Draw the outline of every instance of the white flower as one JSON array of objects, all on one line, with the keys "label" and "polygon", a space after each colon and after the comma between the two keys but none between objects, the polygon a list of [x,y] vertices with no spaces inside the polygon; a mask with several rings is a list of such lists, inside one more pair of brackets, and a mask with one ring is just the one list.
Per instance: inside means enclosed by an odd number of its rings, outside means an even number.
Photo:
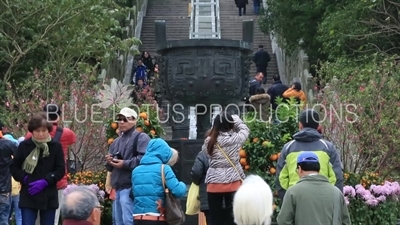
[{"label": "white flower", "polygon": [[103,84],[104,89],[99,91],[99,93],[97,97],[101,102],[99,106],[105,109],[110,107],[111,106],[115,106],[118,108],[122,108],[132,106],[133,104],[132,100],[131,95],[133,89],[131,85],[126,85],[114,78],[112,79],[111,80],[111,85]]}]

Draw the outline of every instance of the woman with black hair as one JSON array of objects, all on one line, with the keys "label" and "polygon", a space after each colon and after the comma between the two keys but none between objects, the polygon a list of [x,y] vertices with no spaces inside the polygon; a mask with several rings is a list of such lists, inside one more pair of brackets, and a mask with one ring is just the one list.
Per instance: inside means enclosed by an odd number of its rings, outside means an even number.
[{"label": "woman with black hair", "polygon": [[[235,225],[233,215],[233,210],[232,203],[234,194],[239,188],[245,175],[239,161],[240,159],[239,150],[247,139],[249,134],[249,129],[243,121],[236,115],[225,114],[217,115],[213,123],[213,127],[209,135],[206,139],[202,147],[202,150],[209,155],[209,167],[206,175],[205,182],[207,185],[207,190],[209,210],[212,224],[221,225]],[[225,209],[224,211],[223,204],[225,204]]]},{"label": "woman with black hair", "polygon": [[152,74],[154,65],[153,64],[153,60],[149,53],[145,51],[142,54],[141,59],[143,63],[149,71],[148,70],[148,74]]},{"label": "woman with black hair", "polygon": [[56,211],[59,206],[59,202],[57,186],[57,182],[61,180],[65,174],[65,166],[64,155],[61,144],[50,136],[50,133],[53,129],[53,124],[47,121],[47,114],[43,112],[34,115],[28,123],[28,130],[32,133],[32,137],[24,140],[19,145],[11,166],[12,175],[16,181],[21,183],[20,197],[19,206],[21,210],[22,218],[22,224],[27,225],[34,225],[39,212],[41,225],[54,225]]}]

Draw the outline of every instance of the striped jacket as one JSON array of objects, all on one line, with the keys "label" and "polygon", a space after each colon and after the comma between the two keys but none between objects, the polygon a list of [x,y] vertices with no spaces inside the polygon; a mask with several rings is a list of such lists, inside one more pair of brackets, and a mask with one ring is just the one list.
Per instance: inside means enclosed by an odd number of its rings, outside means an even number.
[{"label": "striped jacket", "polygon": [[[222,184],[232,183],[241,179],[245,179],[245,175],[242,168],[240,164],[240,160],[239,151],[244,143],[248,137],[249,133],[249,129],[245,123],[236,115],[233,115],[234,123],[234,130],[227,132],[221,132],[218,137],[217,142],[235,166],[238,171],[238,173],[231,165],[224,155],[217,146],[214,146],[214,150],[212,155],[209,159],[209,168],[206,175],[205,183]],[[201,150],[207,152],[207,145],[210,138],[207,136]]]}]

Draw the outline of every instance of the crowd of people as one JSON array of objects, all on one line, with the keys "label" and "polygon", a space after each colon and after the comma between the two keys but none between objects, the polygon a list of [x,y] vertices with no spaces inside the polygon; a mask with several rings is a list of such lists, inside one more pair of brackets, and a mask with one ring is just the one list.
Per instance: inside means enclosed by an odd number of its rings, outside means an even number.
[{"label": "crowd of people", "polygon": [[[58,224],[60,210],[64,225],[76,224],[91,225],[100,224],[101,206],[96,197],[90,190],[81,187],[64,196],[63,191],[67,184],[66,175],[66,147],[76,141],[75,133],[66,128],[59,128],[58,123],[61,113],[56,105],[49,104],[40,112],[32,116],[27,125],[29,133],[18,141],[5,134],[0,141],[1,158],[0,163],[0,225],[8,225],[13,196],[19,196],[18,206],[14,208],[15,216],[20,209],[20,218],[17,223],[25,225],[49,225]],[[138,114],[133,109],[123,108],[117,115],[120,136],[112,143],[105,158],[110,181],[110,192],[114,191],[113,211],[114,225],[167,225],[170,211],[177,209],[166,203],[169,195],[177,199],[184,197],[187,191],[186,184],[178,180],[171,167],[178,161],[178,151],[172,148],[161,138],[151,139],[147,134],[136,131],[135,127]],[[299,116],[299,132],[283,148],[277,163],[276,188],[283,203],[277,218],[279,225],[305,225],[313,223],[324,224],[350,224],[349,214],[342,194],[343,184],[343,173],[340,159],[337,151],[332,143],[324,139],[318,130],[320,126],[318,113],[307,108]],[[202,148],[195,161],[191,173],[193,183],[200,186],[201,211],[205,214],[208,225],[222,224],[229,225],[245,225],[249,224],[269,225],[273,211],[273,195],[270,187],[259,177],[245,175],[239,161],[239,151],[249,136],[250,131],[246,124],[236,115],[222,114],[215,117],[212,127],[207,133]],[[13,178],[20,186],[18,191],[13,190]]]},{"label": "crowd of people", "polygon": [[156,61],[155,63],[154,60],[148,52],[143,52],[136,62],[133,66],[131,74],[130,83],[132,85],[134,85],[134,89],[131,94],[132,99],[135,104],[149,103],[157,102],[161,102],[161,94],[159,90],[159,65]]},{"label": "crowd of people", "polygon": [[[94,193],[84,187],[79,187],[66,195],[62,193],[68,184],[66,162],[69,146],[76,142],[76,136],[72,130],[58,126],[61,115],[60,107],[54,104],[48,104],[39,112],[32,116],[27,124],[28,134],[17,140],[0,124],[3,134],[0,140],[0,225],[8,225],[12,214],[14,214],[16,225],[58,225],[61,213],[64,225],[99,225],[102,207]],[[152,139],[146,134],[135,130],[138,113],[131,108],[122,108],[115,118],[118,124],[119,136],[111,145],[105,159],[108,172],[107,181],[107,191],[113,200],[112,206],[113,224],[118,225],[168,225],[168,212],[176,209],[166,203],[170,196],[177,199],[184,197],[187,191],[186,184],[178,180],[171,167],[178,161],[178,151],[172,148],[161,138]],[[319,115],[316,111],[305,109],[299,116],[299,132],[294,135],[292,140],[283,147],[277,163],[276,188],[283,203],[277,219],[279,225],[338,224],[349,225],[350,221],[348,211],[342,194],[343,184],[343,173],[339,155],[333,144],[322,137],[320,130]],[[193,183],[200,186],[199,198],[201,203],[200,209],[204,214],[208,225],[269,225],[273,212],[273,194],[269,185],[258,176],[246,176],[240,164],[239,151],[249,136],[250,130],[238,115],[222,114],[216,116],[192,167],[191,174]],[[281,83],[279,75],[273,76],[274,83],[266,92],[262,85],[265,81],[267,63],[263,65],[266,55],[259,54],[254,60],[257,65],[257,74],[250,82],[250,96],[248,100],[260,114],[263,120],[277,122],[277,118],[270,118],[269,111],[277,109],[276,99],[280,97],[286,99],[293,97],[299,102],[306,103],[306,95],[301,89],[301,83],[295,82],[289,87]],[[158,66],[147,52],[143,52],[132,73],[131,82],[137,88],[135,93],[150,92],[152,86],[158,78]]]}]

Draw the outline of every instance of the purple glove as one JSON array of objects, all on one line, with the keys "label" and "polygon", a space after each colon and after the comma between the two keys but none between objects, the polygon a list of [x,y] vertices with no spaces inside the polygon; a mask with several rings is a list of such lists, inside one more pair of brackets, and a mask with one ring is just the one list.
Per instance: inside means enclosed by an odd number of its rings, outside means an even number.
[{"label": "purple glove", "polygon": [[31,183],[29,183],[29,187],[28,191],[30,195],[34,195],[38,194],[45,189],[48,185],[47,181],[45,179],[41,179]]},{"label": "purple glove", "polygon": [[26,175],[23,179],[23,183],[26,184],[27,182],[28,175]]}]

